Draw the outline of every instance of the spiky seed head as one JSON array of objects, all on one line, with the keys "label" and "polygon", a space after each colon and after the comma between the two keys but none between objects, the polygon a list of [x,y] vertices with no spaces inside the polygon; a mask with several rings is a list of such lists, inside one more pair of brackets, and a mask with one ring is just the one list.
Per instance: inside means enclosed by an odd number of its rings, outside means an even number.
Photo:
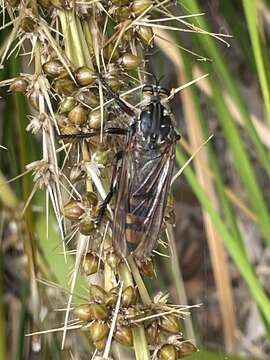
[{"label": "spiky seed head", "polygon": [[123,66],[126,70],[130,70],[135,69],[140,65],[142,64],[142,59],[136,56],[131,53],[126,53],[120,58],[119,59],[119,64]]},{"label": "spiky seed head", "polygon": [[132,12],[136,15],[139,15],[145,11],[148,7],[152,5],[152,1],[150,0],[134,0],[131,6],[131,7]]},{"label": "spiky seed head", "polygon": [[116,341],[123,345],[131,347],[133,344],[133,337],[131,328],[127,326],[118,325],[115,332],[113,336]]},{"label": "spiky seed head", "polygon": [[130,306],[135,304],[137,299],[137,295],[136,290],[133,286],[129,286],[125,288],[122,294],[122,305],[125,307],[130,307]]},{"label": "spiky seed head", "polygon": [[82,265],[82,269],[84,273],[88,276],[97,272],[99,264],[99,260],[98,256],[92,253],[87,253],[83,261]]},{"label": "spiky seed head", "polygon": [[184,341],[181,345],[180,349],[178,351],[178,356],[179,358],[183,358],[192,354],[193,353],[198,351],[198,350],[192,343],[188,341]]},{"label": "spiky seed head", "polygon": [[45,74],[53,78],[55,78],[61,76],[61,77],[67,75],[67,71],[59,60],[53,59],[54,60],[47,61],[47,62],[43,64],[43,70]]},{"label": "spiky seed head", "polygon": [[68,96],[72,95],[77,88],[76,85],[73,80],[68,77],[63,77],[65,78],[59,78],[56,80],[54,85],[55,87],[56,92],[60,95],[64,95]]},{"label": "spiky seed head", "polygon": [[109,331],[109,327],[108,326],[105,322],[99,321],[94,321],[90,326],[89,331],[90,329],[90,334],[93,341],[94,342],[102,340],[105,337],[107,337]]},{"label": "spiky seed head", "polygon": [[23,77],[18,77],[12,82],[9,89],[13,92],[20,92],[25,93],[27,90],[29,83],[27,79]]},{"label": "spiky seed head", "polygon": [[92,70],[85,66],[78,68],[77,71],[75,73],[75,78],[79,85],[84,86],[88,86],[94,84],[96,80],[96,74]]},{"label": "spiky seed head", "polygon": [[158,352],[158,359],[161,360],[177,360],[177,350],[175,346],[171,344],[166,344],[162,346]]},{"label": "spiky seed head", "polygon": [[79,104],[73,108],[68,114],[68,118],[71,123],[78,126],[81,126],[85,124],[87,120],[89,110],[84,107],[80,104]]},{"label": "spiky seed head", "polygon": [[91,308],[91,304],[82,304],[80,305],[74,309],[74,315],[80,319],[80,320],[87,321],[93,320],[92,315]]},{"label": "spiky seed head", "polygon": [[170,314],[160,318],[159,325],[160,328],[165,331],[175,334],[179,333],[181,330],[180,322],[178,318],[175,316]]}]

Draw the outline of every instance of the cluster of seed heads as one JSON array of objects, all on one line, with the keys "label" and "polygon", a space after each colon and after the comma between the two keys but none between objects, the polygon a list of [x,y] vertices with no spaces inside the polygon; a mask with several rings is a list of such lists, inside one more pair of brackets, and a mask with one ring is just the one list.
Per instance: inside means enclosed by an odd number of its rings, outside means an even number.
[{"label": "cluster of seed heads", "polygon": [[[142,299],[140,288],[131,274],[127,285],[122,272],[130,272],[129,266],[116,255],[112,246],[110,226],[113,214],[108,210],[102,223],[97,225],[97,218],[100,206],[109,187],[114,155],[124,146],[120,136],[110,137],[102,133],[108,124],[124,127],[128,126],[129,121],[102,87],[99,80],[100,73],[113,91],[122,94],[124,99],[136,107],[137,98],[132,91],[132,84],[139,85],[147,68],[143,52],[153,44],[154,32],[149,20],[158,8],[157,14],[169,12],[170,1],[148,0],[111,0],[91,1],[57,0],[6,0],[5,6],[13,18],[14,30],[10,35],[6,50],[0,54],[2,64],[7,56],[12,41],[19,39],[16,47],[20,47],[24,40],[30,40],[33,46],[32,56],[35,60],[35,74],[19,74],[16,78],[5,82],[11,91],[25,94],[32,108],[28,130],[41,136],[43,143],[43,159],[30,164],[26,170],[33,171],[37,189],[48,189],[61,231],[64,237],[84,236],[90,239],[82,252],[80,269],[90,282],[90,298],[88,303],[77,306],[74,310],[74,317],[80,320],[82,329],[90,333],[91,340],[98,353],[102,353],[107,343],[110,330],[113,325],[113,341],[130,348],[134,345],[133,330],[140,326],[144,329],[149,349],[153,357],[161,360],[182,358],[196,351],[195,345],[185,339],[181,331],[180,319],[183,314],[181,309],[168,303],[160,296],[147,303]],[[135,264],[139,274],[154,277],[155,273],[152,259],[146,259]],[[103,274],[109,266],[112,280],[95,285],[92,281],[92,276]],[[169,197],[164,221],[174,222],[173,199]],[[98,134],[83,140],[71,135],[94,132]],[[56,137],[61,134],[70,136],[62,140]],[[123,281],[124,285],[121,294],[119,284]],[[121,302],[117,308],[119,293]]]}]

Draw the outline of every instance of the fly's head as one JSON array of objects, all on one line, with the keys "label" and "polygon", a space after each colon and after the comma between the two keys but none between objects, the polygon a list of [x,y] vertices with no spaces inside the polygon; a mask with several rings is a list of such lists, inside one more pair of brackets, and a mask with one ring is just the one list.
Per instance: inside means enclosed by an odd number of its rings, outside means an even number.
[{"label": "fly's head", "polygon": [[174,135],[174,130],[168,108],[167,101],[169,94],[168,90],[157,85],[145,85],[142,91],[143,92],[144,104],[141,111],[139,119],[139,132],[143,139],[149,145],[150,149],[155,148],[168,141],[172,141],[171,137]]}]

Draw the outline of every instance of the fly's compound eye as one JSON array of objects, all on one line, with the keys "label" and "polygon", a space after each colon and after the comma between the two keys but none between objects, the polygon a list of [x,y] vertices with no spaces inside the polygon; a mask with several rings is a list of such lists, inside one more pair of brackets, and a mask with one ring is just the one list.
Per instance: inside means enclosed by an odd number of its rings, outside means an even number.
[{"label": "fly's compound eye", "polygon": [[158,91],[160,96],[163,97],[168,97],[170,94],[169,90],[165,88],[161,87],[160,87]]},{"label": "fly's compound eye", "polygon": [[146,95],[150,96],[153,95],[153,86],[151,85],[145,85],[142,89],[143,94]]}]

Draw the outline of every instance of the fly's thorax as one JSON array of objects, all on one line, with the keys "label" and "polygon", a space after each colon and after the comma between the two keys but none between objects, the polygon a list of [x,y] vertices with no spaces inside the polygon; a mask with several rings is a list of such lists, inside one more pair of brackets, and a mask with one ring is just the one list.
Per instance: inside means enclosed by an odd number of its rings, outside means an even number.
[{"label": "fly's thorax", "polygon": [[151,102],[143,107],[139,116],[137,127],[137,135],[140,143],[144,145],[145,147],[154,148],[158,147],[163,144],[174,140],[174,129],[169,112],[166,107],[160,101],[157,96],[154,100],[153,97]]}]

